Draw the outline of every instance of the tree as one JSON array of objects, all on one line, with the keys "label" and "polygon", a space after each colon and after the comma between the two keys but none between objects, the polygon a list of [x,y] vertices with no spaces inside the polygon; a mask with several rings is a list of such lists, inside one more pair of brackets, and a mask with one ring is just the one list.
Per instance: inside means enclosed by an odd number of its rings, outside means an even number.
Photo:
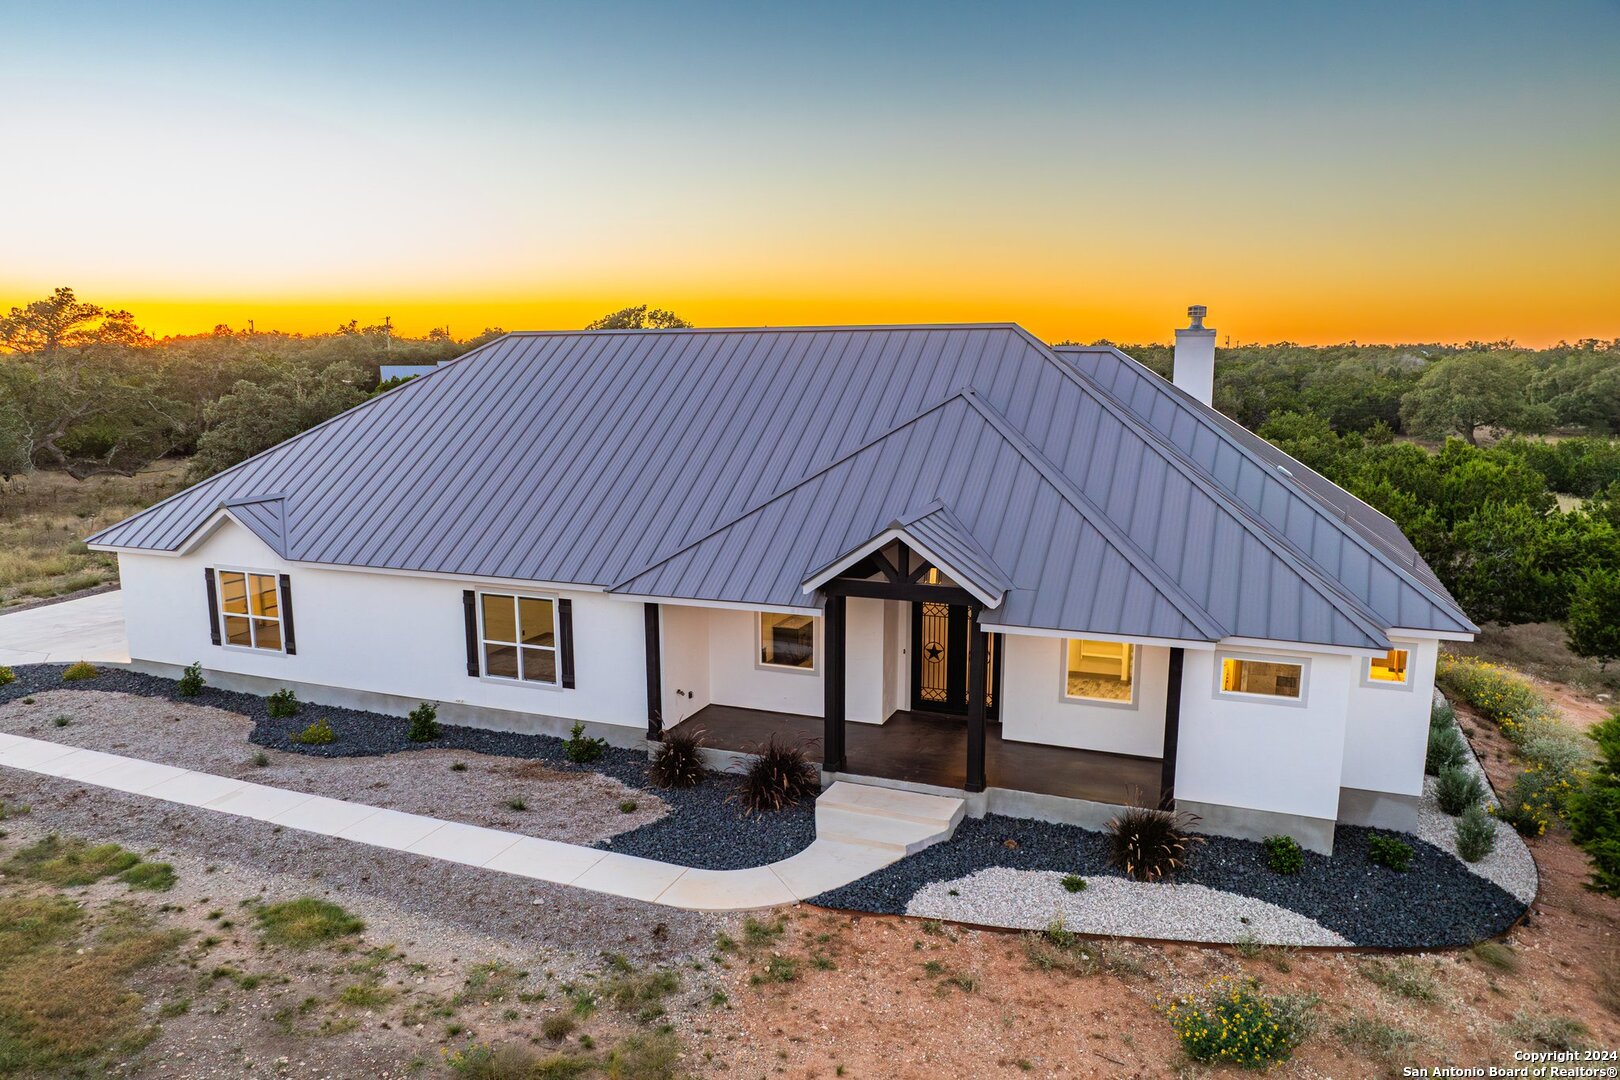
[{"label": "tree", "polygon": [[655,329],[691,328],[692,324],[672,312],[662,309],[651,309],[645,304],[620,309],[590,323],[583,329],[590,330]]},{"label": "tree", "polygon": [[1565,816],[1570,825],[1572,838],[1587,854],[1591,869],[1590,888],[1613,896],[1620,895],[1620,712],[1591,727],[1589,734],[1599,747],[1597,760],[1581,786],[1568,799]]},{"label": "tree", "polygon": [[72,288],[58,287],[51,297],[33,302],[22,308],[13,307],[7,316],[0,318],[0,348],[25,355],[51,355],[60,350],[94,346],[134,347],[151,343],[151,339],[134,323],[133,315],[126,311],[105,309],[97,305],[78,301]]},{"label": "tree", "polygon": [[198,441],[198,452],[190,467],[196,480],[210,476],[292,437],[366,400],[361,384],[367,380],[363,369],[343,361],[321,366],[306,359],[280,361],[269,366],[266,377],[258,381],[239,380],[231,391],[206,408],[209,429]]},{"label": "tree", "polygon": [[1620,657],[1620,572],[1600,566],[1592,566],[1578,579],[1572,593],[1568,618],[1565,627],[1569,646],[1575,654],[1599,661],[1601,670]]},{"label": "tree", "polygon": [[1416,386],[1401,399],[1401,418],[1410,432],[1436,436],[1453,433],[1462,435],[1471,445],[1477,445],[1478,428],[1494,427],[1523,431],[1545,430],[1553,418],[1548,406],[1530,403],[1527,392],[1534,371],[1519,357],[1486,352],[1460,354],[1432,364],[1423,374]]}]

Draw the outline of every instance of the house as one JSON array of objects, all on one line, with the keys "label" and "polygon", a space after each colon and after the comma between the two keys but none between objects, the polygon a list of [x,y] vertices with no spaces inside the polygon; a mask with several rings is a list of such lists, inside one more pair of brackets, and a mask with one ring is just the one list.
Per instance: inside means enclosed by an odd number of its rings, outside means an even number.
[{"label": "house", "polygon": [[1211,409],[1215,337],[1199,310],[1178,336],[1173,386],[1111,347],[1050,348],[1014,324],[511,333],[93,536],[92,547],[119,554],[131,657],[144,669],[168,674],[199,658],[214,683],[401,713],[428,699],[455,722],[557,733],[578,722],[624,746],[695,724],[711,747],[739,752],[771,736],[814,740],[827,777],[964,794],[971,809],[1097,824],[1124,802],[1174,800],[1213,832],[1251,837],[1285,832],[1329,852],[1336,822],[1409,827],[1421,792],[1429,705],[1439,641],[1467,639],[1477,630],[1391,521]]}]

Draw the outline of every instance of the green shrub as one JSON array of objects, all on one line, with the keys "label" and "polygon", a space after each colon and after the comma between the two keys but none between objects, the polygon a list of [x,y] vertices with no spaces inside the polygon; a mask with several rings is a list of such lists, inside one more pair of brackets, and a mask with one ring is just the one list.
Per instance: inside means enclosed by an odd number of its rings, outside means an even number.
[{"label": "green shrub", "polygon": [[1451,816],[1457,816],[1470,807],[1482,803],[1486,794],[1484,782],[1473,770],[1460,766],[1448,766],[1440,769],[1435,790],[1436,801],[1442,811]]},{"label": "green shrub", "polygon": [[1293,837],[1283,835],[1265,837],[1264,844],[1268,866],[1273,872],[1284,875],[1292,875],[1301,872],[1304,866],[1304,856],[1301,847]]},{"label": "green shrub", "polygon": [[1454,708],[1443,697],[1432,703],[1429,721],[1430,730],[1457,726]]},{"label": "green shrub", "polygon": [[335,732],[326,718],[321,718],[306,727],[302,732],[290,736],[290,742],[306,745],[329,745],[335,741]]},{"label": "green shrub", "polygon": [[1562,776],[1538,763],[1532,763],[1519,773],[1507,793],[1503,794],[1498,815],[1524,837],[1543,836],[1575,789],[1573,779]]},{"label": "green shrub", "polygon": [[257,911],[257,920],[265,941],[297,947],[306,947],[344,936],[357,934],[364,930],[364,922],[336,904],[308,896],[294,900],[267,905]]},{"label": "green shrub", "polygon": [[417,742],[431,741],[440,737],[441,728],[436,719],[437,713],[436,706],[427,702],[422,702],[409,715],[409,725],[407,736],[410,741]]},{"label": "green shrub", "polygon": [[1288,1059],[1308,1030],[1306,1015],[1311,1002],[1284,1001],[1261,994],[1254,982],[1237,983],[1228,978],[1211,983],[1202,994],[1182,997],[1167,1007],[1166,1013],[1188,1058],[1203,1064],[1227,1064],[1261,1071]]},{"label": "green shrub", "polygon": [[590,763],[600,759],[605,753],[607,744],[605,739],[585,736],[583,723],[575,722],[570,731],[570,737],[565,742],[564,747],[565,755],[569,761],[580,764]]},{"label": "green shrub", "polygon": [[575,1017],[570,1013],[563,1012],[550,1014],[542,1021],[541,1030],[545,1038],[554,1042],[560,1041],[576,1030],[578,1023]]},{"label": "green shrub", "polygon": [[690,725],[681,725],[665,733],[654,752],[649,770],[651,777],[659,786],[669,788],[687,788],[696,786],[704,779],[705,772],[701,751],[703,733]]},{"label": "green shrub", "polygon": [[1598,745],[1599,757],[1595,766],[1568,800],[1567,813],[1573,840],[1586,852],[1591,870],[1590,888],[1611,895],[1620,895],[1620,711],[1591,728],[1591,735]]},{"label": "green shrub", "polygon": [[1466,862],[1474,863],[1491,853],[1495,845],[1497,822],[1482,803],[1475,803],[1463,811],[1456,821],[1455,838],[1459,856]]},{"label": "green shrub", "polygon": [[742,779],[735,797],[747,811],[774,811],[783,809],[818,793],[820,786],[819,767],[810,760],[804,745],[782,743],[774,735],[762,746],[753,748],[753,758],[741,764]]},{"label": "green shrub", "polygon": [[67,667],[62,674],[62,681],[67,682],[72,682],[89,680],[98,677],[100,673],[98,669],[88,662],[82,660]]},{"label": "green shrub", "polygon": [[1131,878],[1142,881],[1154,881],[1174,874],[1184,867],[1192,847],[1204,840],[1191,834],[1190,829],[1197,819],[1191,814],[1140,807],[1131,807],[1108,822],[1110,862]]},{"label": "green shrub", "polygon": [[1425,774],[1437,777],[1443,769],[1460,766],[1467,760],[1468,751],[1462,735],[1454,725],[1450,727],[1431,728],[1428,735],[1425,763]]},{"label": "green shrub", "polygon": [[1368,838],[1368,856],[1370,862],[1385,866],[1398,872],[1406,872],[1409,868],[1413,853],[1412,846],[1391,835],[1373,832]]},{"label": "green shrub", "polygon": [[269,715],[276,718],[289,717],[295,715],[300,711],[301,707],[293,690],[287,688],[283,688],[269,695],[266,699],[266,707]]},{"label": "green shrub", "polygon": [[4,665],[0,665],[0,686],[8,685],[16,681],[16,674],[12,668]]},{"label": "green shrub", "polygon": [[200,660],[185,667],[183,673],[176,683],[176,690],[181,696],[190,697],[197,697],[205,685]]},{"label": "green shrub", "polygon": [[1085,890],[1088,886],[1087,880],[1081,875],[1070,873],[1063,876],[1061,880],[1062,888],[1071,893],[1077,893]]}]

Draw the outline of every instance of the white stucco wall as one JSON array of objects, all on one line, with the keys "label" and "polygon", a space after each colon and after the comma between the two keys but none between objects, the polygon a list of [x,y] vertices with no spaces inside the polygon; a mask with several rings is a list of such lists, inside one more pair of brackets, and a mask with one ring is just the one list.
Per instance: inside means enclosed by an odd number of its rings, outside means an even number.
[{"label": "white stucco wall", "polygon": [[1332,820],[1336,819],[1344,753],[1348,692],[1356,660],[1350,656],[1291,652],[1287,650],[1244,648],[1232,654],[1257,658],[1273,657],[1306,661],[1303,702],[1237,697],[1218,693],[1218,659],[1226,652],[1187,649],[1184,660],[1182,705],[1175,786],[1177,799]]},{"label": "white stucco wall", "polygon": [[704,608],[665,604],[660,606],[661,669],[664,723],[666,727],[672,727],[711,703],[709,619],[710,611]]},{"label": "white stucco wall", "polygon": [[[181,665],[201,660],[205,669],[322,685],[642,728],[646,722],[643,606],[591,593],[561,592],[573,600],[577,688],[564,690],[467,676],[462,592],[476,582],[288,566],[248,531],[229,521],[184,557],[120,554],[120,570],[130,651],[133,659]],[[225,648],[211,644],[204,568],[224,565],[290,575],[297,655]]]},{"label": "white stucco wall", "polygon": [[1438,650],[1438,642],[1390,638],[1394,643],[1409,650],[1409,681],[1405,686],[1367,685],[1367,659],[1356,658],[1349,690],[1342,782],[1344,787],[1414,796],[1421,795],[1430,708]]},{"label": "white stucco wall", "polygon": [[709,666],[710,693],[713,703],[746,708],[819,716],[823,714],[822,672],[824,663],[823,627],[820,618],[815,620],[815,669],[811,671],[769,667],[759,664],[760,644],[756,612],[721,609],[702,609],[708,618]]},{"label": "white stucco wall", "polygon": [[999,707],[1003,739],[1089,749],[1154,758],[1162,756],[1169,656],[1168,648],[1138,646],[1135,702],[1129,706],[1074,702],[1063,697],[1066,674],[1065,639],[1009,634],[1003,636],[1002,685]]}]

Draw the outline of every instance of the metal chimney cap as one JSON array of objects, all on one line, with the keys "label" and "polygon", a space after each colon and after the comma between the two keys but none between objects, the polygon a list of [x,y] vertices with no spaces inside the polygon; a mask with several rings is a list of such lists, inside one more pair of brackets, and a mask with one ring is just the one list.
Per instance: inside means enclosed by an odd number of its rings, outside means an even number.
[{"label": "metal chimney cap", "polygon": [[1203,324],[1203,319],[1207,316],[1208,310],[1206,305],[1190,305],[1187,310],[1191,323],[1190,329],[1204,329]]}]

